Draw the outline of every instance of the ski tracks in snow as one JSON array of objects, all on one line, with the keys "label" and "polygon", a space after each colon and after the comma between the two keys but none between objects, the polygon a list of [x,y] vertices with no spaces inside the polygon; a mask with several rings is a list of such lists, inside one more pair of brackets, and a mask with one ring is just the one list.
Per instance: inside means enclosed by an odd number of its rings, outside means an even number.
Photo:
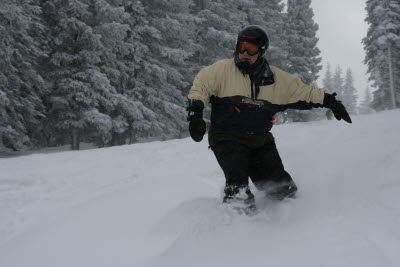
[{"label": "ski tracks in snow", "polygon": [[298,199],[279,202],[268,201],[254,189],[258,211],[252,216],[241,214],[221,203],[224,177],[214,157],[204,142],[196,143],[186,139],[76,152],[64,152],[47,155],[34,154],[26,157],[0,159],[0,266],[98,266],[178,267],[215,266],[295,266],[354,267],[396,266],[399,261],[398,250],[400,242],[400,215],[399,144],[397,136],[400,129],[398,111],[365,116],[356,116],[352,125],[331,121],[284,125],[274,128],[277,138],[278,148],[287,167],[299,187]]}]

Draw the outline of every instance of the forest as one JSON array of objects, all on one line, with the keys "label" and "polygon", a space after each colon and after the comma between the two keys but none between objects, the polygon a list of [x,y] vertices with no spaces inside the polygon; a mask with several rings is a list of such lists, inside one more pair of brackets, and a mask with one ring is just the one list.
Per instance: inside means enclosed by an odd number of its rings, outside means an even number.
[{"label": "forest", "polygon": [[[253,24],[262,26],[267,32],[271,44],[266,56],[269,63],[298,76],[306,83],[314,83],[318,78],[322,68],[317,36],[318,26],[314,21],[311,0],[265,0],[176,0],[172,1],[158,0],[135,1],[115,0],[1,0],[0,8],[0,151],[17,151],[70,144],[72,150],[79,150],[81,142],[92,143],[99,147],[130,144],[147,140],[163,140],[187,137],[186,96],[198,71],[218,60],[232,57],[238,32],[245,26]],[[329,92],[336,92],[351,113],[375,111],[399,107],[400,101],[400,64],[400,4],[394,0],[367,0],[369,32],[363,41],[367,56],[365,60],[374,92],[368,94],[361,106],[357,106],[357,96],[350,68],[343,71],[340,66],[328,67],[321,86]],[[322,118],[322,111],[313,115],[307,111],[290,111],[285,114],[292,121],[307,121]]]}]

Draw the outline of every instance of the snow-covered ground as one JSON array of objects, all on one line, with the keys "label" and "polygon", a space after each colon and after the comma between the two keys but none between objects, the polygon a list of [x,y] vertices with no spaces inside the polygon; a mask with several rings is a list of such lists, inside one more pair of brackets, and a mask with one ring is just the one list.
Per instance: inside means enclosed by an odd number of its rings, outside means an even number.
[{"label": "snow-covered ground", "polygon": [[185,139],[75,152],[40,153],[10,158],[0,158],[0,267],[74,267],[127,266],[131,267],[246,266],[330,266],[335,267],[400,266],[400,109],[369,115],[353,117],[353,125],[337,120],[275,126],[273,130],[281,156],[286,168],[299,186],[298,198],[277,203],[266,201],[261,193],[254,190],[259,212],[253,216],[240,215],[221,203],[224,177],[205,141],[198,143]]}]

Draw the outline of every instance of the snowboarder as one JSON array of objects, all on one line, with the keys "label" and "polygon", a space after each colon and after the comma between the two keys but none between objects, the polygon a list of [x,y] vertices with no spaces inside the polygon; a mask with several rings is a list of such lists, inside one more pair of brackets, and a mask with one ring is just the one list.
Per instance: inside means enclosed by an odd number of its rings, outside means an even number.
[{"label": "snowboarder", "polygon": [[275,144],[274,138],[270,132],[272,125],[271,120],[276,113],[289,109],[311,109],[317,107],[323,107],[330,108],[337,119],[351,123],[351,119],[342,103],[334,98],[336,94],[329,94],[311,84],[304,84],[301,79],[268,64],[267,60],[263,57],[269,46],[269,40],[264,30],[260,26],[252,25],[245,28],[239,32],[233,59],[221,60],[201,70],[195,78],[188,96],[189,102],[188,111],[189,131],[193,141],[201,142],[206,131],[206,124],[203,118],[203,110],[207,104],[211,102],[211,124],[208,137],[209,145],[224,173],[226,180],[223,202],[230,202],[238,199],[249,205],[254,205],[254,196],[249,187],[249,177],[257,189],[265,191],[267,197],[281,200],[287,197],[294,197],[297,187],[289,174],[285,170]]}]

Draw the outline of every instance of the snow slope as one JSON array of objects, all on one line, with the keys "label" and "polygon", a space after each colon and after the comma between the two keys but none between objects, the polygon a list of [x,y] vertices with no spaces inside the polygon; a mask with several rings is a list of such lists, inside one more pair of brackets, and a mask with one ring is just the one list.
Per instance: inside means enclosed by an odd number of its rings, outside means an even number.
[{"label": "snow slope", "polygon": [[253,216],[240,215],[221,203],[224,181],[223,174],[205,141],[197,143],[187,139],[81,151],[40,154],[0,159],[0,267],[72,267],[128,266],[133,267],[186,266],[342,266],[400,266],[400,109],[364,116],[353,117],[353,125],[340,121],[325,121],[275,126],[273,132],[286,168],[298,185],[300,191],[297,199],[272,203],[264,199],[261,192],[254,190],[260,213]]}]

